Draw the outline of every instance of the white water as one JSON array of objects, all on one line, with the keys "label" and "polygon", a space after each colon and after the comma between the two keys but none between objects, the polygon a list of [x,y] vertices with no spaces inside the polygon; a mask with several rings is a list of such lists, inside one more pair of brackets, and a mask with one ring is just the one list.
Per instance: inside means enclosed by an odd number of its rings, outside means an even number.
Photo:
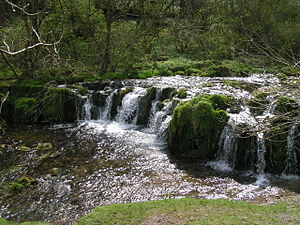
[{"label": "white water", "polygon": [[82,112],[81,114],[83,115],[80,117],[84,119],[82,120],[91,120],[91,116],[92,102],[92,96],[90,93],[87,97],[86,95],[85,102],[82,108]]},{"label": "white water", "polygon": [[286,167],[284,172],[282,173],[286,175],[296,174],[298,171],[297,166],[298,164],[296,152],[296,148],[295,144],[297,135],[298,135],[297,130],[297,126],[295,123],[290,129],[288,133],[287,142],[287,152]]},{"label": "white water", "polygon": [[132,124],[136,124],[138,115],[139,107],[139,99],[147,94],[147,90],[143,88],[140,88],[138,87],[131,92],[125,95],[122,101],[122,107],[120,108],[118,113],[116,117],[117,118],[116,121],[118,121],[120,123]]},{"label": "white water", "polygon": [[117,92],[119,90],[115,89],[117,90],[112,91],[108,96],[106,99],[106,103],[103,109],[100,109],[100,119],[103,120],[110,120],[110,115],[113,102],[113,97]]},{"label": "white water", "polygon": [[217,158],[218,161],[210,165],[219,170],[224,171],[231,171],[235,166],[236,154],[238,146],[237,143],[237,138],[232,127],[228,126],[225,126],[220,137],[219,144],[219,149],[218,153]]}]

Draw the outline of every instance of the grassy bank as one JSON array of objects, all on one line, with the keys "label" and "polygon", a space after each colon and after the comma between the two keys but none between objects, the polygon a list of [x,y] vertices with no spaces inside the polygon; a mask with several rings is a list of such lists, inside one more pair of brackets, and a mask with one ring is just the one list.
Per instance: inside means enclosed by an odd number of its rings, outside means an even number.
[{"label": "grassy bank", "polygon": [[[268,224],[300,224],[300,210],[299,203],[282,202],[272,205],[259,205],[240,201],[218,200],[210,200],[186,198],[187,199],[173,199],[158,201],[154,201],[124,204],[119,204],[99,207],[95,209],[89,214],[79,219],[76,225],[96,225],[101,224],[109,225],[122,224],[126,225],[143,224],[194,224]],[[44,225],[48,223],[32,222],[20,223],[23,225]],[[0,225],[13,225],[15,224],[0,218]]]},{"label": "grassy bank", "polygon": [[132,204],[125,204],[113,205],[96,208],[93,212],[79,220],[77,224],[79,225],[98,224],[146,224],[300,224],[300,208],[283,203],[279,203],[275,205],[261,206],[239,201],[218,200],[188,199],[168,200],[149,202],[143,202]]}]

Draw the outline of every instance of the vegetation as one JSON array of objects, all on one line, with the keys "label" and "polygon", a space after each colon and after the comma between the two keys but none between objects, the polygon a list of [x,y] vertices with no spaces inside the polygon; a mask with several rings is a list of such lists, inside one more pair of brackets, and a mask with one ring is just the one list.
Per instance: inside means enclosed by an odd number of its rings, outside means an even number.
[{"label": "vegetation", "polygon": [[235,201],[223,200],[179,199],[175,200],[168,200],[149,202],[144,202],[129,204],[111,205],[97,208],[91,213],[78,221],[77,225],[102,224],[166,224],[170,223],[175,224],[278,224],[276,223],[293,224],[299,222],[300,210],[291,208],[285,203],[279,203],[275,205],[267,206],[260,206],[248,203]]},{"label": "vegetation", "polygon": [[[79,219],[76,224],[80,225],[103,224],[107,225],[120,224],[128,225],[141,224],[166,224],[170,223],[175,224],[295,224],[299,223],[300,210],[294,203],[282,202],[272,205],[258,205],[239,201],[221,200],[211,200],[186,198],[187,199],[170,199],[166,200],[112,205],[99,207],[95,209],[89,214]],[[19,223],[19,225],[42,225],[49,223],[33,222]],[[14,225],[16,224],[0,218],[0,225]]]},{"label": "vegetation", "polygon": [[199,158],[205,160],[213,158],[218,148],[217,144],[222,131],[227,122],[228,117],[226,112],[224,111],[227,107],[228,100],[225,96],[217,95],[200,95],[200,96],[185,103],[180,104],[175,108],[169,129],[168,142],[170,151],[175,155],[188,158]]},{"label": "vegetation", "polygon": [[288,65],[290,69],[283,69],[282,72],[291,75],[299,73],[299,57],[300,45],[298,23],[300,17],[299,0],[288,0],[284,2],[276,3],[270,0],[245,2],[240,0],[222,1],[191,1],[183,0],[151,1],[129,0],[124,2],[119,0],[107,1],[92,1],[80,0],[75,3],[69,0],[58,3],[51,1],[34,1],[27,5],[25,1],[12,2],[7,0],[1,2],[0,19],[0,51],[1,55],[0,68],[0,75],[2,79],[39,77],[48,80],[72,81],[90,79],[104,79],[143,78],[155,75],[167,76],[175,74],[217,76],[245,75],[252,68],[248,66],[260,64],[265,68],[280,68],[284,65]]}]

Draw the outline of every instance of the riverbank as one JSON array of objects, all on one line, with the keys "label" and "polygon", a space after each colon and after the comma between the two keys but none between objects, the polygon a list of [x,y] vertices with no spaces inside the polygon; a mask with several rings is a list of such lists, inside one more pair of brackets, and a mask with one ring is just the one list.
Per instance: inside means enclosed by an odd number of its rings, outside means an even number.
[{"label": "riverbank", "polygon": [[[186,198],[184,199],[172,199],[157,201],[110,205],[97,208],[87,215],[79,219],[76,223],[78,225],[85,225],[98,224],[109,225],[120,224],[129,225],[142,224],[146,225],[171,224],[255,224],[300,224],[300,215],[299,198],[287,201],[281,201],[274,204],[269,204],[265,205],[259,204],[249,203],[241,201],[231,201],[222,199],[216,200],[208,200],[200,199]],[[18,225],[46,225],[49,223],[33,222],[21,223]],[[0,222],[1,225],[12,225],[16,224],[2,219]]]}]

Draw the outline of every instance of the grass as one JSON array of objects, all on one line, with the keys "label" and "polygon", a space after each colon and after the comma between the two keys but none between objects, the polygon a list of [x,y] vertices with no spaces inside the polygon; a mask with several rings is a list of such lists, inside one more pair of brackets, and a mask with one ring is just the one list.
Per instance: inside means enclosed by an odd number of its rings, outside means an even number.
[{"label": "grass", "polygon": [[127,225],[142,224],[226,224],[300,224],[300,209],[291,207],[286,203],[277,203],[276,205],[262,206],[239,201],[219,200],[188,199],[166,200],[134,203],[128,204],[121,204],[105,206],[97,208],[91,213],[79,220],[77,225],[104,224],[106,225],[121,224]]},{"label": "grass", "polygon": [[[226,224],[230,225],[249,224],[261,224],[265,225],[272,224],[300,224],[300,211],[299,202],[280,202],[273,205],[259,205],[240,201],[222,200],[211,200],[186,198],[184,199],[173,199],[124,204],[118,204],[99,207],[95,209],[89,214],[79,219],[76,225],[134,225],[141,224],[145,225],[168,224],[188,224],[192,225]],[[49,223],[35,222],[14,223],[0,218],[0,225],[49,225]]]}]

